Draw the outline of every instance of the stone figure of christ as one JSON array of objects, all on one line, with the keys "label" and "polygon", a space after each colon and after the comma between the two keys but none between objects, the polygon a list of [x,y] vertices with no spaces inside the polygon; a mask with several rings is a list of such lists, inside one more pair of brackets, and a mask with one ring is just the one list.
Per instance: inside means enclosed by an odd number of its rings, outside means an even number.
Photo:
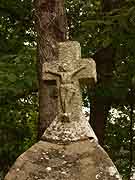
[{"label": "stone figure of christ", "polygon": [[69,65],[65,63],[61,65],[59,65],[59,69],[58,71],[53,69],[53,70],[47,67],[45,68],[45,72],[50,74],[55,75],[60,77],[60,85],[59,89],[60,93],[60,102],[62,110],[62,112],[65,116],[69,116],[70,112],[70,108],[68,108],[72,106],[72,99],[75,94],[77,89],[78,89],[78,86],[76,85],[76,81],[73,81],[73,77],[77,75],[81,70],[86,68],[86,66],[82,66],[74,70],[71,69],[70,65]]}]

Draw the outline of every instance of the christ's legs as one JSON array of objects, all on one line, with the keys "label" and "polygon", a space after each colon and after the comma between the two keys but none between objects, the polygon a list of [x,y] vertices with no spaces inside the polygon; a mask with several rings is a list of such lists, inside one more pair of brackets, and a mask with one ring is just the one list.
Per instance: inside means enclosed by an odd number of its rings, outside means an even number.
[{"label": "christ's legs", "polygon": [[63,114],[64,113],[66,113],[65,103],[66,95],[66,90],[64,86],[65,85],[61,85],[60,90],[60,101]]},{"label": "christ's legs", "polygon": [[63,85],[62,83],[60,90],[61,104],[62,109],[63,113],[67,113],[67,114],[71,113],[71,109],[72,105],[71,102],[72,104],[72,99],[75,93],[75,89],[73,85],[71,84],[65,84]]}]

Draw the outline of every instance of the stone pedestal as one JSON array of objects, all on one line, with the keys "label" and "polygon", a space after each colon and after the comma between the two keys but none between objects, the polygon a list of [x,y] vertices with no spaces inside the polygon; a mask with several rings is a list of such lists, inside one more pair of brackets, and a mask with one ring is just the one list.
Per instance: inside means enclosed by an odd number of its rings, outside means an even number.
[{"label": "stone pedestal", "polygon": [[100,146],[95,140],[87,140],[74,142],[69,144],[63,145],[56,144],[43,141],[40,141],[34,145],[17,159],[15,163],[6,176],[4,180],[122,180],[116,168],[107,154]]}]

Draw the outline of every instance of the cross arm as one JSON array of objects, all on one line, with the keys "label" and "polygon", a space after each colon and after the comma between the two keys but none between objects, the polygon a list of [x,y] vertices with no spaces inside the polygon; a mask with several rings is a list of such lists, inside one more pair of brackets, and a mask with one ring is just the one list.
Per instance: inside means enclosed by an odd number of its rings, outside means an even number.
[{"label": "cross arm", "polygon": [[72,78],[74,76],[82,70],[86,68],[85,64],[84,66],[77,68],[72,74]]},{"label": "cross arm", "polygon": [[[72,77],[75,78],[79,79],[79,81],[83,84],[91,84],[91,82],[93,83],[94,81],[94,84],[97,80],[96,65],[95,61],[92,59],[80,59],[77,63],[78,68],[76,69],[79,71],[76,72],[76,76]],[[78,70],[79,66],[81,68]]]}]

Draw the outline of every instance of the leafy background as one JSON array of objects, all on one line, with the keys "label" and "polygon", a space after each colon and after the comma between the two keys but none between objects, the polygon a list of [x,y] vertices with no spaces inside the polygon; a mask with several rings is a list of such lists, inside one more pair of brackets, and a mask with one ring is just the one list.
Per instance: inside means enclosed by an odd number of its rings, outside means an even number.
[{"label": "leafy background", "polygon": [[[68,25],[69,29],[69,39],[80,41],[82,48],[82,53],[83,57],[89,57],[94,55],[97,50],[111,46],[115,51],[113,59],[113,71],[111,83],[106,87],[104,86],[104,82],[98,83],[95,90],[98,95],[112,98],[111,109],[108,115],[105,131],[105,143],[104,147],[112,158],[120,172],[124,180],[132,179],[132,175],[135,169],[135,157],[134,155],[135,143],[132,144],[133,153],[132,162],[132,173],[130,176],[131,153],[130,144],[132,131],[133,140],[135,136],[135,125],[132,121],[132,129],[131,127],[131,105],[134,106],[135,70],[135,18],[135,0],[127,0],[122,2],[122,5],[108,12],[102,12],[102,5],[100,0],[66,0],[65,4],[67,12]],[[38,106],[37,80],[36,67],[36,33],[34,32],[33,11],[32,0],[1,0],[0,5],[0,118],[0,177],[2,178],[17,157],[37,141]],[[88,105],[87,93],[83,92],[84,105]],[[135,109],[133,112],[133,120]]]}]

